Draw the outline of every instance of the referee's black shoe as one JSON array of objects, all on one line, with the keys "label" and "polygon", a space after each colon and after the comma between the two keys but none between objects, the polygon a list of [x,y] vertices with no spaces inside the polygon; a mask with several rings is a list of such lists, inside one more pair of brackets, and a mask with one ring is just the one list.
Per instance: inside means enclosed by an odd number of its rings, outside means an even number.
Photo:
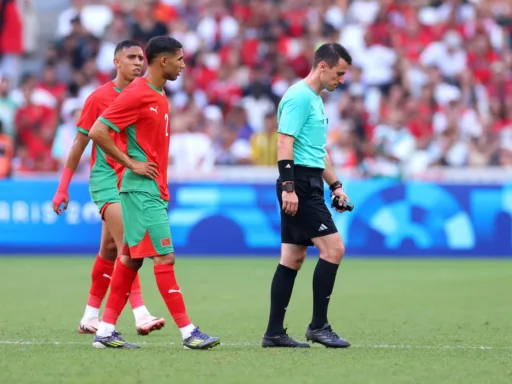
[{"label": "referee's black shoe", "polygon": [[262,345],[263,348],[309,348],[310,344],[297,341],[287,335],[286,330],[284,330],[282,334],[271,336],[265,335],[263,336]]},{"label": "referee's black shoe", "polygon": [[341,338],[332,330],[331,326],[327,323],[321,329],[311,329],[309,325],[306,333],[306,339],[311,342],[320,344],[328,348],[346,348],[350,346],[350,343],[342,338]]}]

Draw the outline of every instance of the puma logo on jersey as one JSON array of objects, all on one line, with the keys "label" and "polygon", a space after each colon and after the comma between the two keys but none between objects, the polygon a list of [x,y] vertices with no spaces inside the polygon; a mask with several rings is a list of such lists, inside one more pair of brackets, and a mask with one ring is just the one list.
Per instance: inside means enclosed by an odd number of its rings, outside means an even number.
[{"label": "puma logo on jersey", "polygon": [[150,107],[150,110],[156,112],[154,113],[158,114],[158,105],[155,107]]}]

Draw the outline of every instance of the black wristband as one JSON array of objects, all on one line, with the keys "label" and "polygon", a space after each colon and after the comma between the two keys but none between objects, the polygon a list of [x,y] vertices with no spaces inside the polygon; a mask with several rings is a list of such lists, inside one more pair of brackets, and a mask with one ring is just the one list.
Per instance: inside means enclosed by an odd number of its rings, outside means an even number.
[{"label": "black wristband", "polygon": [[279,171],[280,179],[282,182],[289,181],[294,181],[294,161],[292,160],[282,160],[278,161],[278,167]]},{"label": "black wristband", "polygon": [[329,186],[330,191],[332,192],[336,189],[338,188],[342,188],[342,183],[338,180],[336,181]]}]

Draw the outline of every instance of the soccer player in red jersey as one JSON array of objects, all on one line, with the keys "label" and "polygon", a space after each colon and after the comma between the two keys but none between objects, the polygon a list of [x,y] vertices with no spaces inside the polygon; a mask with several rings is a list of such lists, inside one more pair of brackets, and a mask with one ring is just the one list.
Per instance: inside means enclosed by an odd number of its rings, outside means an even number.
[{"label": "soccer player in red jersey", "polygon": [[[122,250],[123,238],[123,231],[119,192],[117,184],[124,167],[107,157],[101,149],[95,145],[92,152],[89,188],[92,200],[97,206],[103,221],[100,249],[92,269],[92,282],[85,312],[79,326],[79,333],[95,333],[99,325],[99,309],[109,287],[114,269],[115,260]],[[111,105],[125,87],[141,74],[144,59],[142,50],[138,43],[126,40],[118,44],[115,50],[114,60],[117,70],[116,78],[100,87],[87,98],[80,118],[77,124],[77,134],[64,168],[58,188],[53,200],[53,209],[58,215],[62,214],[62,203],[65,211],[69,201],[68,187],[82,155],[90,140],[88,136],[89,131],[96,120],[107,107]],[[130,294],[130,302],[135,318],[137,334],[145,335],[164,326],[166,320],[152,316],[144,305],[138,275],[133,282]],[[120,147],[126,147],[126,137],[119,135],[113,136]]]},{"label": "soccer player in red jersey", "polygon": [[[103,318],[92,345],[97,348],[138,348],[136,344],[127,343],[115,330],[115,325],[126,303],[130,288],[145,257],[152,257],[157,286],[168,309],[181,333],[184,347],[188,349],[208,349],[220,344],[220,339],[206,334],[193,325],[188,316],[181,290],[176,280],[174,268],[175,259],[167,213],[169,197],[167,172],[170,131],[170,114],[168,100],[163,89],[167,80],[175,81],[185,67],[182,44],[170,37],[160,36],[149,40],[145,51],[149,69],[144,77],[137,79],[129,85],[96,122],[88,135],[109,156],[126,167],[120,183],[121,208],[125,234],[123,257],[114,272]],[[127,135],[127,149],[126,154],[114,140],[108,130],[119,132]]]}]

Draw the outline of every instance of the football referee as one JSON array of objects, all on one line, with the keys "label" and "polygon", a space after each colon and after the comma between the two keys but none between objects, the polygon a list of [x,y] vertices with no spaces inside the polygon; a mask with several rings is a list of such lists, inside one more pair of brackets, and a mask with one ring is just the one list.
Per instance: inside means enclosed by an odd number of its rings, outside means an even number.
[{"label": "football referee", "polygon": [[[350,343],[339,337],[332,329],[327,319],[328,307],[338,268],[344,253],[344,245],[324,200],[324,180],[329,186],[332,195],[338,197],[341,202],[349,200],[336,176],[325,148],[328,122],[324,113],[323,102],[319,94],[323,90],[334,91],[342,81],[353,59],[344,47],[336,43],[328,43],[319,47],[315,54],[313,67],[308,76],[290,87],[283,96],[278,109],[278,165],[280,177],[277,181],[277,194],[281,209],[281,257],[271,285],[271,303],[268,327],[262,342],[262,347],[309,347],[308,343],[299,342],[288,336],[284,328],[285,312],[290,300],[296,276],[305,259],[308,246],[316,246],[321,254],[313,275],[313,311],[312,320],[307,329],[306,339],[329,347],[340,348],[349,347]],[[337,211],[344,212],[341,206]]]}]

